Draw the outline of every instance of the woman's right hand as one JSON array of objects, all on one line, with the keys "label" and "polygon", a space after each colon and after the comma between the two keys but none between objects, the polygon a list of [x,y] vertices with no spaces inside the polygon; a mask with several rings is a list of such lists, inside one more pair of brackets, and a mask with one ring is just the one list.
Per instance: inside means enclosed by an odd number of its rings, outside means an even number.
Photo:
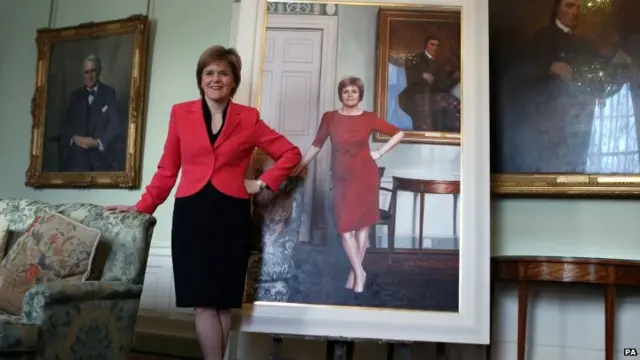
[{"label": "woman's right hand", "polygon": [[107,206],[106,205],[105,210],[110,211],[117,212],[115,213],[134,212],[139,212],[137,208],[135,206],[127,205],[110,205],[112,206]]},{"label": "woman's right hand", "polygon": [[291,176],[303,176],[301,177],[307,176],[307,167],[299,164],[298,165],[293,171],[291,174]]},{"label": "woman's right hand", "polygon": [[303,165],[301,161],[292,172],[291,175],[291,176],[295,176],[304,175],[306,168],[307,167]]}]

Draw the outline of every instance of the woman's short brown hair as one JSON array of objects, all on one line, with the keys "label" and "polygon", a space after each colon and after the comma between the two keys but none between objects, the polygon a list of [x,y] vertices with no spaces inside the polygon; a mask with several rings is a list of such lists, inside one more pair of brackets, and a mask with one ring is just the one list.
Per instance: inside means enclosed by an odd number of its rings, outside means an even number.
[{"label": "woman's short brown hair", "polygon": [[234,96],[241,81],[241,71],[242,65],[240,56],[234,48],[226,48],[220,45],[216,45],[206,49],[199,58],[197,65],[196,71],[197,85],[201,96],[205,96],[203,90],[201,87],[202,76],[205,68],[215,62],[221,61],[222,62],[226,62],[230,69],[234,80],[235,86],[231,92],[231,96]]},{"label": "woman's short brown hair", "polygon": [[356,86],[359,90],[359,101],[362,101],[364,96],[364,84],[363,80],[357,77],[353,76],[347,76],[340,81],[338,85],[338,96],[340,101],[342,101],[342,93],[345,88],[349,86]]}]

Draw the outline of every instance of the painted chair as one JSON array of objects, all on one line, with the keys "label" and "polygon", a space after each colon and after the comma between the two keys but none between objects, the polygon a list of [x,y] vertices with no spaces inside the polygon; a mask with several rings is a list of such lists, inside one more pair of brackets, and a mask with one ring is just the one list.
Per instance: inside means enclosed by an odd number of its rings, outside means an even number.
[{"label": "painted chair", "polygon": [[293,254],[298,243],[304,214],[304,177],[290,177],[281,186],[278,192],[264,191],[254,199],[255,240],[256,239],[254,251],[249,262],[247,279],[246,302],[258,301],[286,302],[290,295],[289,282],[295,272],[295,265]]}]

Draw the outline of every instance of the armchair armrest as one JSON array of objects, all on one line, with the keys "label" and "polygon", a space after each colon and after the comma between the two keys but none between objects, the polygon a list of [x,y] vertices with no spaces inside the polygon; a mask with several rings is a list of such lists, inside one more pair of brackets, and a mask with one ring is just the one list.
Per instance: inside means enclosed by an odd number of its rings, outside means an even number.
[{"label": "armchair armrest", "polygon": [[29,289],[25,295],[23,301],[22,317],[24,321],[31,323],[38,323],[42,321],[45,307],[56,304],[100,300],[115,300],[140,299],[142,292],[143,285],[122,282],[110,281],[88,281],[84,282],[61,282],[38,284]]},{"label": "armchair armrest", "polygon": [[142,285],[111,281],[62,282],[39,284],[29,289],[23,300],[22,323],[38,325],[37,359],[69,359],[73,358],[92,359],[124,359],[128,357],[134,335],[136,318],[142,291]]}]

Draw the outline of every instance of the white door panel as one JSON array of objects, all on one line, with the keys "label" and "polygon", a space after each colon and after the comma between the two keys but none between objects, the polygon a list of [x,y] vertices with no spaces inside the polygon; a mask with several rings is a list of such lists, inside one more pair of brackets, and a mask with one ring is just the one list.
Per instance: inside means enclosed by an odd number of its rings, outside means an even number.
[{"label": "white door panel", "polygon": [[[283,29],[268,28],[267,33],[263,70],[261,102],[261,114],[264,121],[277,131],[284,135],[304,152],[311,146],[318,128],[321,115],[319,111],[321,66],[322,56],[322,38],[323,34],[321,30]],[[305,214],[300,234],[300,242],[311,242],[313,224],[310,221],[314,209],[313,188],[315,173],[315,166],[309,166],[305,191]]]}]

